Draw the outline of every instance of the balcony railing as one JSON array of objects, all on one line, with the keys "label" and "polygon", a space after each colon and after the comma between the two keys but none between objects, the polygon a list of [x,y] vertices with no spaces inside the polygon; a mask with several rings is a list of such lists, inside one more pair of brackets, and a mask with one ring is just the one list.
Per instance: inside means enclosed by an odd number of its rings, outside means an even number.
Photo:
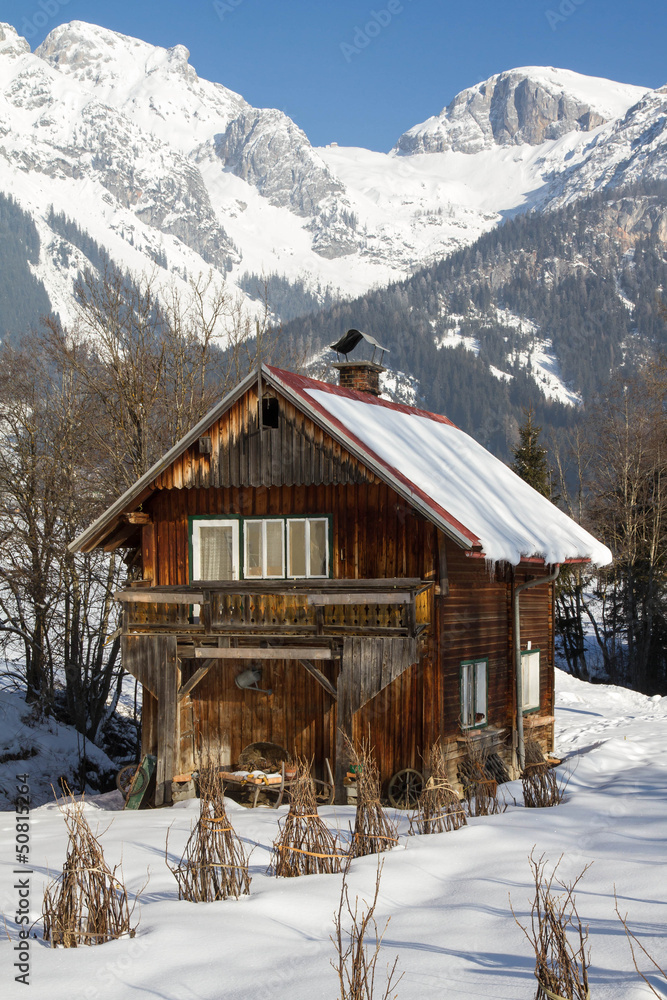
[{"label": "balcony railing", "polygon": [[432,618],[433,585],[420,579],[312,580],[304,581],[229,581],[224,582],[196,581],[186,587],[147,587],[135,585],[114,595],[124,604],[123,631],[127,633],[173,632],[185,635],[298,635],[309,636],[374,635],[417,636],[429,628]]}]

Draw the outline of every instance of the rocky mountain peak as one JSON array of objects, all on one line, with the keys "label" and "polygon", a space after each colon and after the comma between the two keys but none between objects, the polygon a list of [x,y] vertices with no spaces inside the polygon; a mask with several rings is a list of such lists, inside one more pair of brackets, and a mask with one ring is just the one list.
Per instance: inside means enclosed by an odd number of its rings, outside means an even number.
[{"label": "rocky mountain peak", "polygon": [[73,76],[82,82],[88,82],[96,86],[122,83],[157,72],[173,74],[192,82],[197,80],[196,71],[188,63],[190,52],[184,45],[176,45],[168,50],[99,26],[80,21],[73,21],[56,27],[36,50],[35,54],[61,71]]},{"label": "rocky mountain peak", "polygon": [[0,54],[11,57],[22,55],[31,51],[30,46],[27,40],[18,34],[14,27],[6,23],[0,22]]},{"label": "rocky mountain peak", "polygon": [[588,132],[623,113],[645,93],[645,88],[620,84],[553,68],[527,67],[506,71],[461,92],[437,115],[409,130],[400,137],[394,150],[407,154],[452,150],[472,154],[496,145],[537,145],[573,131]]}]

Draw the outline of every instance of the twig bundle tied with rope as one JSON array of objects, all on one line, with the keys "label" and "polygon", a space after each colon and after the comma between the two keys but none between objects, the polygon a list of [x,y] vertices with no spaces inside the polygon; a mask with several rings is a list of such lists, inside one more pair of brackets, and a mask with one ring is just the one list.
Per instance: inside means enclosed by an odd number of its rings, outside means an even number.
[{"label": "twig bundle tied with rope", "polygon": [[488,752],[481,743],[471,738],[469,734],[463,734],[464,754],[459,764],[458,775],[463,787],[465,805],[469,816],[474,817],[498,814],[506,810],[507,804],[499,800],[497,793],[498,783],[496,779],[489,777],[486,766]]},{"label": "twig bundle tied with rope", "polygon": [[528,740],[525,747],[525,765],[521,776],[524,801],[526,808],[543,808],[557,805],[563,800],[565,789],[565,782],[559,782],[557,773],[546,760],[537,741]]},{"label": "twig bundle tied with rope", "polygon": [[279,834],[274,843],[271,870],[276,876],[289,877],[312,874],[340,873],[346,866],[350,858],[342,849],[337,839],[319,817],[313,782],[308,764],[303,759],[295,758],[296,775],[290,786],[290,806],[288,814],[281,826]]},{"label": "twig bundle tied with rope", "polygon": [[410,818],[410,833],[432,834],[456,830],[467,823],[464,805],[449,781],[445,756],[442,745],[438,739],[431,747],[426,761],[429,777],[420,795],[417,810]]},{"label": "twig bundle tied with rope", "polygon": [[224,801],[224,786],[217,767],[210,767],[199,774],[200,800],[200,817],[189,838],[179,864],[173,868],[167,863],[179,886],[179,898],[194,902],[209,902],[249,894],[251,879],[248,869],[248,860],[241,841],[235,832],[225,810]]},{"label": "twig bundle tied with rope", "polygon": [[69,790],[65,787],[66,797],[61,801],[60,808],[68,830],[69,838],[67,854],[61,875],[50,883],[45,890],[42,910],[44,939],[54,947],[74,948],[83,945],[96,945],[125,936],[134,937],[136,928],[131,927],[131,918],[134,906],[130,907],[127,891],[121,878],[117,876],[120,864],[111,869],[105,861],[102,848],[83,814],[83,800],[76,801]]},{"label": "twig bundle tied with rope", "polygon": [[[376,966],[379,958],[383,936],[390,920],[385,925],[384,930],[380,934],[374,915],[378,900],[383,863],[379,863],[377,871],[374,895],[371,904],[360,910],[358,896],[351,905],[346,877],[343,878],[339,905],[334,917],[334,934],[331,938],[336,951],[336,961],[331,962],[339,977],[339,1000],[373,1000],[374,995]],[[395,1000],[397,994],[392,992],[404,975],[396,976],[398,955],[392,965],[387,967],[387,981],[382,1000]],[[370,930],[375,940],[367,945],[365,939]],[[349,927],[344,929],[343,923],[349,920]],[[343,915],[346,910],[348,920]]]},{"label": "twig bundle tied with rope", "polygon": [[380,801],[380,775],[369,740],[364,740],[354,745],[348,738],[346,742],[346,750],[349,763],[355,768],[357,775],[357,793],[355,822],[350,851],[352,858],[383,852],[395,846],[398,842],[397,825],[388,818]]},{"label": "twig bundle tied with rope", "polygon": [[529,859],[535,886],[535,893],[530,912],[530,926],[526,927],[518,920],[512,908],[515,921],[524,933],[535,953],[535,974],[538,984],[535,1000],[589,1000],[588,971],[590,956],[587,946],[588,928],[583,926],[576,909],[575,888],[591,865],[586,866],[572,882],[567,883],[556,876],[562,858],[548,875],[546,870],[548,862],[542,856],[537,860],[532,852]]}]

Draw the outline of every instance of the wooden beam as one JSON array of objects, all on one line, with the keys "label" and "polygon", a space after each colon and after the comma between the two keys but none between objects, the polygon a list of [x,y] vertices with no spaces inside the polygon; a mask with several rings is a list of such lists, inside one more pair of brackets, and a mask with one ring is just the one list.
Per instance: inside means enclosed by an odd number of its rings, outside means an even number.
[{"label": "wooden beam", "polygon": [[347,592],[362,591],[366,593],[376,589],[381,592],[397,591],[412,591],[423,586],[425,581],[420,578],[386,578],[356,579],[340,578],[338,579],[300,579],[296,580],[284,579],[261,579],[226,581],[192,580],[191,586],[213,592],[244,593],[265,593],[282,592],[286,593],[316,591],[342,591]]},{"label": "wooden beam", "polygon": [[448,571],[446,549],[446,539],[444,533],[438,531],[438,538],[439,572],[439,588],[440,596],[449,596],[449,588]]},{"label": "wooden beam", "polygon": [[199,647],[195,649],[195,659],[258,659],[291,660],[316,659],[321,660],[334,658],[334,654],[331,649],[323,647],[237,647],[229,648]]},{"label": "wooden beam", "polygon": [[157,687],[158,705],[157,732],[157,762],[155,804],[159,806],[171,803],[171,783],[175,768],[176,751],[179,744],[179,713],[177,709],[177,693],[179,686],[179,671],[176,650],[176,638],[169,636],[157,637],[156,644],[158,655]]},{"label": "wooden beam", "polygon": [[318,606],[372,604],[384,605],[397,604],[409,604],[413,600],[411,593],[401,592],[362,592],[358,593],[338,594],[307,594],[307,604]]},{"label": "wooden beam", "polygon": [[198,668],[185,684],[182,685],[179,689],[177,697],[179,702],[183,700],[206,675],[213,665],[213,662],[203,665]]},{"label": "wooden beam", "polygon": [[179,604],[204,604],[204,594],[195,592],[189,593],[172,593],[156,592],[153,590],[137,590],[128,591],[118,591],[114,593],[114,599],[119,602],[136,603]]},{"label": "wooden beam", "polygon": [[151,516],[149,513],[140,511],[136,511],[132,512],[129,512],[122,514],[120,520],[124,521],[129,524],[136,525],[145,525],[151,522]]},{"label": "wooden beam", "polygon": [[335,702],[338,696],[336,688],[332,685],[326,676],[310,661],[302,658],[298,661],[311,676],[329,693]]}]

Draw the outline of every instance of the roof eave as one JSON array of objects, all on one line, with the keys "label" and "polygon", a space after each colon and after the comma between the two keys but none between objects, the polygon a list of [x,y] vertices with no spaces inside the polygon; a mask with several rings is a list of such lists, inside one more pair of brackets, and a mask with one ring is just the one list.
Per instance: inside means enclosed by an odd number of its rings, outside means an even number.
[{"label": "roof eave", "polygon": [[[197,441],[204,431],[222,415],[252,384],[258,378],[258,370],[254,369],[218,403],[183,437],[138,480],[111,505],[84,531],[68,546],[69,552],[89,552],[98,547],[113,528],[114,520],[131,506],[141,502],[150,494],[153,480],[168,467],[189,447]],[[140,500],[143,491],[149,492]]]}]

